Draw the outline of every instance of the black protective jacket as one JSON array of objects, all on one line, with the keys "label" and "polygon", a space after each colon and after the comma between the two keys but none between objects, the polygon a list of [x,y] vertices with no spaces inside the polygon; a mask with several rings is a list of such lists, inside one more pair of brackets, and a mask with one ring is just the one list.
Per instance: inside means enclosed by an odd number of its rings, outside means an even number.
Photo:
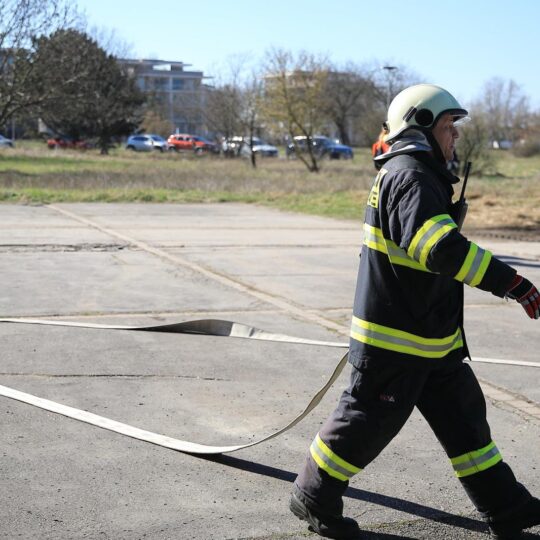
[{"label": "black protective jacket", "polygon": [[415,151],[414,145],[407,152],[396,155],[388,154],[375,180],[368,199],[364,227],[364,234],[351,330],[349,361],[359,369],[364,362],[382,359],[400,361],[415,365],[449,359],[462,359],[469,355],[465,342],[463,327],[463,283],[488,291],[502,298],[516,274],[514,269],[493,257],[491,253],[465,238],[459,231],[452,214],[453,183],[459,181],[424,150]]}]

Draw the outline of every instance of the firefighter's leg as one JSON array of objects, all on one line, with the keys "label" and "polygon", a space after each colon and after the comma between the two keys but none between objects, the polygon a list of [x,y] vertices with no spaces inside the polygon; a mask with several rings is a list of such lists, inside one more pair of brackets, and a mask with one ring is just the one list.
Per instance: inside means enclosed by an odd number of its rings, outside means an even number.
[{"label": "firefighter's leg", "polygon": [[420,393],[425,373],[411,370],[400,365],[377,362],[375,366],[371,364],[359,370],[353,367],[349,386],[343,393],[337,407],[316,436],[311,446],[304,466],[295,482],[295,493],[315,512],[336,516],[341,516],[343,508],[342,496],[348,485],[349,479],[369,464],[397,434],[412,412],[417,398]]},{"label": "firefighter's leg", "polygon": [[539,508],[525,487],[517,481],[509,465],[503,461],[502,457],[491,437],[490,429],[486,417],[486,404],[482,391],[470,366],[461,362],[447,365],[433,371],[427,380],[418,402],[419,409],[428,422],[447,453],[454,471],[474,505],[489,523],[506,522],[509,517],[518,515],[523,511],[540,512]]}]

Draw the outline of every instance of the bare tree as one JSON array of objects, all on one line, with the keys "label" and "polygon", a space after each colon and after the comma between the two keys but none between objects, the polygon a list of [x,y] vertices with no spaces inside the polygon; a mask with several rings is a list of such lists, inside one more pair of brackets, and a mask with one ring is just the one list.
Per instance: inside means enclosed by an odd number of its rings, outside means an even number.
[{"label": "bare tree", "polygon": [[166,138],[172,133],[174,128],[169,120],[165,117],[161,115],[154,109],[146,109],[142,122],[138,128],[141,132],[158,134]]},{"label": "bare tree", "polygon": [[264,80],[260,73],[254,69],[248,74],[240,78],[239,85],[241,101],[240,110],[240,125],[241,133],[244,138],[244,143],[248,148],[251,164],[255,169],[257,165],[257,154],[254,150],[256,143],[256,136],[260,134],[263,128],[263,100]]},{"label": "bare tree", "polygon": [[485,115],[481,114],[478,105],[473,105],[470,110],[471,120],[460,129],[460,135],[457,141],[457,150],[461,166],[461,173],[464,174],[466,163],[470,160],[473,164],[473,173],[479,174],[493,168],[493,157],[489,149],[489,129],[485,119]]},{"label": "bare tree", "polygon": [[28,59],[32,53],[36,37],[47,35],[59,29],[64,28],[78,20],[76,12],[67,0],[0,0],[0,125],[4,125],[11,117],[33,106],[40,104],[47,100],[55,89],[49,88],[44,92],[34,92],[33,70],[34,63]]},{"label": "bare tree", "polygon": [[182,123],[187,131],[191,133],[196,130],[196,126],[203,124],[203,116],[205,93],[205,89],[193,88],[184,90],[174,95],[172,105],[173,114],[174,118],[181,119]]},{"label": "bare tree", "polygon": [[492,141],[508,140],[514,142],[520,138],[522,132],[527,130],[530,113],[528,97],[523,92],[518,84],[512,80],[505,80],[501,78],[493,78],[485,83],[482,95],[478,104],[479,112],[484,115],[489,134]]},{"label": "bare tree", "polygon": [[344,144],[351,144],[353,136],[353,125],[362,121],[374,108],[379,97],[379,91],[371,74],[367,71],[349,62],[344,67],[332,66],[328,74],[324,96],[324,108],[326,113],[335,125],[341,140]]},{"label": "bare tree", "polygon": [[219,84],[210,90],[207,97],[205,112],[205,116],[206,122],[210,129],[215,132],[228,139],[240,132],[241,124],[240,117],[241,119],[242,98],[240,89],[234,81],[229,83]]},{"label": "bare tree", "polygon": [[[328,119],[325,110],[325,90],[327,86],[329,70],[329,63],[325,58],[303,51],[297,55],[285,50],[274,49],[267,53],[265,68],[265,115],[270,121],[279,126],[283,126],[295,147],[297,157],[303,162],[310,171],[318,172],[320,168],[319,159],[313,144],[313,136],[327,123]],[[305,136],[305,148],[300,146],[294,137]]]},{"label": "bare tree", "polygon": [[204,111],[204,116],[209,129],[226,140],[236,136],[244,136],[246,131],[249,131],[250,117],[249,108],[255,104],[254,96],[248,92],[253,81],[249,74],[250,57],[246,54],[229,56],[226,60],[224,66],[216,66],[214,84],[207,90]]},{"label": "bare tree", "polygon": [[127,42],[121,38],[116,29],[112,29],[104,27],[99,27],[93,26],[89,28],[85,28],[85,24],[78,29],[85,32],[85,33],[100,45],[99,46],[109,54],[110,54],[118,58],[128,58],[132,55],[133,45]]},{"label": "bare tree", "polygon": [[386,60],[382,62],[371,63],[362,67],[362,72],[366,74],[367,78],[373,82],[372,92],[367,95],[367,102],[361,117],[353,117],[353,131],[361,144],[369,144],[375,140],[381,129],[382,124],[386,119],[388,105],[400,91],[410,86],[421,82],[421,77],[409,68],[401,64]]}]

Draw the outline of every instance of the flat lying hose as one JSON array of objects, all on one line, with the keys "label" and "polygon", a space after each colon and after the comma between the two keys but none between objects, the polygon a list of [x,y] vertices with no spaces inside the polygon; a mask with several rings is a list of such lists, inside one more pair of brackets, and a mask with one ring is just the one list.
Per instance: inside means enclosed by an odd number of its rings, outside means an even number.
[{"label": "flat lying hose", "polygon": [[[339,362],[327,382],[315,395],[302,412],[285,426],[269,435],[247,444],[223,446],[209,446],[173,438],[147,431],[100,416],[28,394],[0,385],[0,395],[23,402],[112,431],[161,446],[192,454],[218,454],[232,452],[259,444],[278,436],[297,424],[315,408],[342,371],[347,361],[348,353],[346,353]],[[214,319],[196,320],[170,324],[146,326],[132,326],[112,325],[33,319],[19,319],[8,318],[0,319],[0,323],[18,323],[111,330],[142,331],[231,337],[278,342],[284,342],[340,348],[348,348],[347,343],[312,340],[281,334],[273,333],[243,324],[230,321]],[[473,362],[481,362],[532,367],[540,367],[539,363],[483,358],[475,358]]]},{"label": "flat lying hose", "polygon": [[[272,434],[246,444],[223,446],[210,446],[177,439],[144,430],[75,408],[41,398],[0,385],[0,395],[33,405],[46,410],[53,412],[115,432],[171,449],[193,454],[216,454],[227,453],[254,446],[278,436],[296,425],[315,408],[342,371],[347,361],[348,353],[346,353],[339,362],[327,382],[313,397],[300,415]],[[151,326],[127,326],[30,319],[0,319],[0,323],[18,323],[114,330],[143,331],[233,337],[278,342],[283,342],[343,348],[348,348],[348,343],[342,343],[312,340],[272,333],[239,323],[216,319],[188,321],[179,323]]]}]

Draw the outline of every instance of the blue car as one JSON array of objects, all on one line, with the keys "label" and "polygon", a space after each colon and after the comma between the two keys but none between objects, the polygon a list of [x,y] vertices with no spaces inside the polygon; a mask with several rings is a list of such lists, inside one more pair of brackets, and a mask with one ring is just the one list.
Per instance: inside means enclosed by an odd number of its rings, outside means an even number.
[{"label": "blue car", "polygon": [[[351,159],[355,156],[351,147],[340,143],[328,137],[322,136],[313,136],[312,141],[313,151],[318,158],[341,159]],[[294,137],[294,141],[288,144],[286,151],[287,157],[295,157],[297,149],[303,152],[307,151],[307,137],[303,136]]]}]

